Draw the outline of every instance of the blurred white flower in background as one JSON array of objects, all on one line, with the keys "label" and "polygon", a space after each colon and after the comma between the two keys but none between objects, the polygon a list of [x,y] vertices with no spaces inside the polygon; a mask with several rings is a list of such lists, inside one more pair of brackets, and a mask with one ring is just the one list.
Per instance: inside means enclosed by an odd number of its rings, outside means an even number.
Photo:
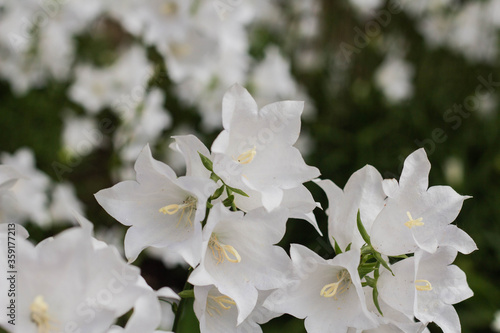
[{"label": "blurred white flower in background", "polygon": [[145,49],[138,45],[134,45],[123,52],[117,60],[111,65],[107,67],[101,68],[94,67],[93,65],[83,64],[78,65],[75,71],[75,81],[70,88],[69,93],[69,97],[76,102],[84,106],[89,113],[94,114],[104,108],[109,107],[118,113],[120,117],[131,118],[137,105],[143,101],[147,85],[149,80],[153,74],[153,68],[147,59]]},{"label": "blurred white flower in background", "polygon": [[446,182],[453,186],[459,186],[463,184],[464,178],[464,161],[456,157],[448,157],[445,161],[443,168],[445,179],[446,177]]},{"label": "blurred white flower in background", "polygon": [[29,148],[21,148],[11,155],[3,152],[0,156],[0,163],[11,166],[24,176],[20,178],[8,193],[13,197],[7,201],[5,195],[0,203],[2,214],[2,218],[5,222],[14,223],[12,222],[23,223],[30,220],[41,226],[47,226],[50,221],[50,215],[48,209],[49,199],[47,193],[51,184],[50,179],[47,175],[36,168],[34,154]]},{"label": "blurred white flower in background", "polygon": [[121,160],[125,163],[132,164],[146,144],[150,142],[156,142],[160,137],[162,131],[170,127],[172,122],[171,116],[163,106],[165,99],[164,93],[159,89],[152,89],[146,96],[143,103],[136,108],[134,114],[127,114],[130,118],[126,119],[122,119],[123,123],[115,133],[114,139],[116,148],[120,153]]},{"label": "blurred white flower in background", "polygon": [[491,324],[491,329],[496,332],[500,332],[500,310],[497,310],[495,313],[493,322]]},{"label": "blurred white flower in background", "polygon": [[56,184],[52,192],[52,199],[51,204],[49,208],[52,219],[59,221],[74,221],[75,213],[78,214],[83,215],[83,204],[79,200],[76,195],[75,189],[73,185],[69,183],[63,183],[59,184]]},{"label": "blurred white flower in background", "polygon": [[91,153],[91,152],[102,144],[103,140],[102,134],[99,136],[95,136],[95,133],[99,133],[98,127],[96,119],[90,116],[78,116],[68,111],[64,117],[63,121],[62,146],[63,152],[72,156],[85,156]]},{"label": "blurred white flower in background", "polygon": [[398,103],[409,98],[413,95],[413,84],[412,82],[414,74],[414,67],[412,64],[397,56],[392,55],[388,55],[384,61],[376,71],[374,75],[375,83],[379,88],[390,103]]},{"label": "blurred white flower in background", "polygon": [[277,100],[305,100],[304,111],[302,117],[307,118],[311,118],[314,114],[314,109],[311,102],[308,102],[309,98],[293,77],[291,73],[291,66],[289,60],[284,57],[280,52],[278,46],[269,46],[266,50],[264,59],[253,67],[249,76],[249,85],[251,88],[252,94],[258,105],[266,105]]}]

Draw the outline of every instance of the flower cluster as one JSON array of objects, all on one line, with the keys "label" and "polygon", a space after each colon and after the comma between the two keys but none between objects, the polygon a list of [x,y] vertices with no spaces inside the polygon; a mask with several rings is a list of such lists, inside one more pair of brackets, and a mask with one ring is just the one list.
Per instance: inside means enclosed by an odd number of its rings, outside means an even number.
[{"label": "flower cluster", "polygon": [[[124,242],[125,254],[129,262],[124,262],[114,247],[92,237],[92,223],[76,213],[81,227],[72,228],[33,247],[26,239],[19,239],[19,261],[23,263],[18,282],[24,289],[19,301],[17,332],[9,322],[0,321],[0,326],[15,332],[41,333],[64,332],[155,332],[159,329],[176,331],[185,299],[194,298],[193,307],[202,333],[237,332],[262,332],[260,325],[285,313],[304,319],[306,330],[311,333],[338,332],[423,332],[431,321],[448,333],[460,332],[460,321],[452,305],[472,296],[464,272],[452,264],[458,252],[467,254],[477,249],[474,241],[453,223],[466,197],[445,186],[428,187],[429,162],[423,149],[417,150],[406,159],[400,180],[384,179],[372,166],[366,166],[352,175],[343,191],[330,180],[319,180],[320,170],[307,164],[294,146],[299,136],[304,102],[286,101],[269,104],[260,109],[248,91],[234,84],[225,95],[222,104],[223,129],[209,149],[193,135],[175,136],[171,147],[184,156],[187,174],[178,177],[172,168],[153,158],[149,145],[142,149],[135,164],[136,180],[124,181],[95,194],[97,201],[113,217],[128,228]],[[320,206],[303,183],[315,181],[328,196],[328,237],[337,255],[330,259],[323,258],[303,245],[291,244],[290,255],[278,244],[285,234],[287,221],[291,218],[306,220],[322,235],[313,211]],[[177,253],[191,268],[185,289],[177,295],[167,287],[154,292],[142,278],[138,269],[131,264],[143,250],[152,247]],[[20,176],[12,167],[0,166],[0,192],[9,192]],[[113,324],[132,308],[133,314],[122,327]],[[1,252],[6,249],[6,231],[0,229]],[[8,263],[0,261],[3,270]]]},{"label": "flower cluster", "polygon": [[434,322],[446,332],[461,332],[458,316],[452,305],[471,297],[473,293],[467,284],[464,272],[452,264],[458,252],[468,254],[476,249],[475,243],[467,234],[452,223],[458,215],[466,196],[461,196],[448,186],[435,186],[428,188],[428,177],[430,165],[424,150],[419,148],[406,159],[399,183],[394,179],[383,179],[376,169],[368,165],[352,175],[343,191],[328,179],[316,182],[325,190],[329,200],[329,238],[338,255],[330,260],[325,260],[310,250],[300,245],[292,245],[291,255],[298,284],[288,285],[272,294],[264,305],[277,311],[289,313],[300,318],[306,318],[305,323],[308,332],[344,332],[348,329],[365,330],[372,332],[422,332],[429,322]]}]

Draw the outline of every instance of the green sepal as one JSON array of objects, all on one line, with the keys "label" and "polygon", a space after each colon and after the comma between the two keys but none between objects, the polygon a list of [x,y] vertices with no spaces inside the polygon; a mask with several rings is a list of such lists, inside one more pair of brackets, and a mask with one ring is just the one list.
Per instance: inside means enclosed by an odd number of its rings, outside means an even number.
[{"label": "green sepal", "polygon": [[222,194],[224,190],[224,185],[223,185],[217,189],[211,197],[212,200],[214,200],[220,197]]},{"label": "green sepal", "polygon": [[375,270],[378,264],[378,262],[373,262],[375,263],[365,263],[359,266],[358,268],[358,272],[360,276],[361,280],[365,275],[368,280],[369,277],[366,276],[366,275],[370,273]]},{"label": "green sepal", "polygon": [[383,312],[381,311],[380,306],[378,300],[378,290],[375,286],[375,288],[373,288],[373,300],[374,304],[381,315],[383,316]]},{"label": "green sepal", "polygon": [[358,210],[357,217],[357,227],[364,241],[369,245],[371,245],[370,237],[369,236],[361,220],[360,215],[360,210]]},{"label": "green sepal", "polygon": [[219,176],[217,176],[213,171],[210,176],[210,179],[214,181],[215,182],[219,182],[217,181],[221,180]]},{"label": "green sepal", "polygon": [[385,268],[389,271],[390,271],[393,276],[394,276],[394,274],[386,261],[382,258],[381,254],[376,251],[373,251],[373,255],[376,260]]},{"label": "green sepal", "polygon": [[209,209],[213,208],[213,204],[210,203],[212,202],[207,201],[206,205],[208,209]]},{"label": "green sepal", "polygon": [[403,255],[391,256],[391,258],[404,259],[408,258],[408,255],[404,254]]},{"label": "green sepal", "polygon": [[227,198],[221,203],[225,204],[223,205],[227,207],[232,207],[234,201],[234,197],[232,194],[227,197],[229,198]]},{"label": "green sepal", "polygon": [[342,249],[341,251],[340,247],[333,236],[332,237],[333,241],[334,239],[334,250],[336,255],[340,254],[342,253]]},{"label": "green sepal", "polygon": [[191,290],[184,290],[178,293],[178,295],[182,298],[194,298],[194,290],[190,289]]},{"label": "green sepal", "polygon": [[365,280],[368,286],[373,287],[371,288],[375,288],[376,286],[376,279],[372,278],[368,276],[365,276]]},{"label": "green sepal", "polygon": [[371,274],[369,273],[373,272],[373,266],[369,265],[371,266],[361,265],[363,266],[359,266],[358,269],[359,277],[360,279],[365,278],[368,280],[369,276],[366,275]]},{"label": "green sepal", "polygon": [[250,196],[243,191],[239,189],[231,187],[227,185],[225,186],[230,189],[233,192],[246,197],[248,197]]},{"label": "green sepal", "polygon": [[210,171],[213,172],[213,163],[210,159],[199,152],[198,153],[205,168]]}]

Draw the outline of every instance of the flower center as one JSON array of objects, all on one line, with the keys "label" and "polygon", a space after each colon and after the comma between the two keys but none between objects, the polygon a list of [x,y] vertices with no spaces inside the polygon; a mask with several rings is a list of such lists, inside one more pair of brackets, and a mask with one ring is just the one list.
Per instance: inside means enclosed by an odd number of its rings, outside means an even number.
[{"label": "flower center", "polygon": [[229,310],[231,307],[231,305],[236,305],[236,304],[233,299],[229,297],[224,295],[218,296],[213,296],[209,295],[207,299],[207,312],[210,316],[214,316],[211,310],[216,312],[220,315],[222,314],[220,310],[220,309],[225,310]]},{"label": "flower center", "polygon": [[48,304],[44,301],[43,296],[39,295],[35,297],[33,302],[30,306],[30,315],[31,321],[36,324],[38,333],[50,333],[51,330],[56,328],[50,323],[54,323],[55,321],[49,317],[48,312]]},{"label": "flower center", "polygon": [[178,11],[178,4],[173,1],[167,1],[161,5],[160,10],[162,14],[166,16],[170,16],[176,14]]},{"label": "flower center", "polygon": [[249,164],[254,158],[257,152],[256,153],[256,148],[254,145],[253,148],[246,151],[241,154],[240,154],[235,160],[233,156],[233,159],[236,161],[241,164]]},{"label": "flower center", "polygon": [[208,246],[211,250],[214,257],[217,261],[217,265],[227,259],[230,262],[234,263],[238,263],[241,261],[241,257],[235,248],[229,245],[226,245],[218,241],[217,237],[213,232],[209,241]]},{"label": "flower center", "polygon": [[339,295],[343,293],[348,290],[351,284],[351,278],[349,273],[345,268],[337,273],[337,280],[339,281],[326,285],[321,289],[320,294],[321,296],[329,298],[330,297],[334,297],[334,299],[337,299],[336,295]]},{"label": "flower center", "polygon": [[[176,226],[177,228],[185,215],[186,219],[185,225],[191,227],[193,224],[191,218],[194,210],[196,210],[197,198],[190,196],[184,200],[182,204],[173,204],[165,206],[159,209],[159,212],[166,214],[173,215],[181,211],[181,213],[178,221]],[[184,213],[188,210],[187,214]]]},{"label": "flower center", "polygon": [[170,49],[175,57],[179,59],[185,58],[190,55],[192,54],[192,50],[191,46],[187,43],[173,42],[171,43],[170,44]]},{"label": "flower center", "polygon": [[416,280],[415,282],[415,286],[416,290],[421,291],[429,291],[433,289],[431,283],[427,280]]},{"label": "flower center", "polygon": [[410,220],[406,222],[405,225],[406,226],[410,229],[414,227],[422,226],[425,224],[422,222],[423,218],[421,217],[417,219],[413,219],[409,211],[407,211],[407,215],[409,219]]}]

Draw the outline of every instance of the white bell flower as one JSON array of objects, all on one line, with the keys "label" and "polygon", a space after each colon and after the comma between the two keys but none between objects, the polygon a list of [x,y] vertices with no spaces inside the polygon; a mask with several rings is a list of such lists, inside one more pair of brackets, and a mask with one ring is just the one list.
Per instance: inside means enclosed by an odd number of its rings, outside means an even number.
[{"label": "white bell flower", "polygon": [[212,208],[206,225],[203,230],[203,252],[200,264],[192,273],[188,280],[192,284],[196,286],[215,285],[222,294],[226,295],[234,301],[238,310],[237,324],[241,324],[255,308],[258,297],[258,290],[268,290],[277,288],[287,281],[285,274],[290,268],[290,260],[286,253],[281,247],[272,245],[279,242],[284,235],[287,218],[286,210],[278,210],[268,213],[263,209],[254,210],[244,215],[242,211],[232,212],[219,203]]},{"label": "white bell flower", "polygon": [[[100,333],[104,332],[120,317],[134,308],[134,312],[124,329],[126,333],[151,331],[158,326],[160,319],[160,308],[155,294],[142,278],[137,267],[126,264],[115,249],[93,239],[88,229],[76,227],[65,231],[34,246],[20,237],[16,240],[17,244],[16,250],[17,270],[15,277],[17,285],[15,326],[10,323],[0,322],[7,330],[16,333],[83,332],[92,333]],[[147,313],[148,323],[138,320]],[[1,295],[2,307],[8,301]]]},{"label": "white bell flower", "polygon": [[263,302],[272,291],[260,291],[255,308],[251,313],[241,324],[237,325],[237,321],[238,313],[235,301],[229,297],[220,293],[214,285],[207,286],[194,286],[195,299],[194,304],[194,310],[200,322],[200,331],[203,333],[263,333],[260,325],[280,315],[272,312],[262,306]]},{"label": "white bell flower", "polygon": [[[399,184],[394,180],[384,180],[383,185],[384,191],[388,197],[386,205],[374,221],[370,233],[372,245],[378,252],[390,256],[394,256],[414,252],[419,248],[431,253],[436,251],[441,242],[445,245],[452,246],[464,253],[469,253],[476,249],[474,241],[464,232],[460,230],[454,225],[450,225],[457,217],[461,209],[464,200],[470,197],[459,195],[449,186],[435,186],[428,188],[428,177],[431,166],[424,149],[420,149],[409,155],[405,162]],[[453,233],[453,238],[448,237],[446,233]]]},{"label": "white bell flower", "polygon": [[196,177],[177,177],[172,169],[163,163],[153,159],[149,146],[146,146],[139,156],[135,165],[137,181],[127,181],[121,182],[110,188],[99,191],[95,196],[100,205],[112,216],[124,225],[131,226],[125,237],[125,251],[127,258],[131,261],[135,260],[141,251],[148,246],[161,247],[168,247],[180,253],[186,262],[194,267],[199,262],[201,245],[201,226],[200,222],[204,219],[207,197],[213,193],[213,180]]},{"label": "white bell flower", "polygon": [[467,284],[465,273],[456,266],[451,264],[457,255],[457,251],[450,247],[441,247],[433,254],[419,250],[411,257],[396,263],[391,266],[394,276],[389,272],[385,270],[381,273],[377,284],[380,298],[392,307],[402,312],[410,319],[414,317],[426,324],[433,322],[440,326],[444,333],[456,333],[461,332],[459,318],[453,305],[470,297],[474,294]]},{"label": "white bell flower", "polygon": [[303,102],[291,101],[284,101],[270,104],[259,110],[254,100],[247,90],[238,85],[233,85],[223,98],[223,129],[212,145],[212,153],[219,153],[214,158],[214,171],[230,185],[243,190],[247,188],[260,192],[262,196],[262,204],[269,211],[279,206],[283,199],[284,190],[295,188],[306,182],[320,175],[317,168],[308,166],[304,161],[299,151],[293,146],[299,137],[300,131],[300,117],[304,106]]},{"label": "white bell flower", "polygon": [[359,262],[360,254],[359,250],[351,250],[338,255],[334,259],[326,260],[302,245],[292,244],[290,250],[294,271],[294,281],[279,289],[269,296],[264,303],[265,307],[276,312],[288,313],[298,318],[305,318],[305,327],[308,333],[322,333],[327,332],[334,333],[347,332],[348,328],[368,329],[376,327],[377,323],[374,315],[368,311],[363,290],[357,269]]},{"label": "white bell flower", "polygon": [[[286,207],[289,211],[289,217],[308,221],[318,232],[321,235],[316,219],[312,211],[321,205],[316,202],[306,186],[301,185],[294,188],[283,190],[283,199],[280,207]],[[199,152],[213,161],[213,156],[206,147],[199,139],[192,135],[187,135],[183,136],[174,136],[175,142],[170,147],[184,155],[186,164],[186,174],[202,177],[210,177],[210,171],[207,170],[200,159]],[[243,185],[245,188],[245,192],[249,196],[236,195],[234,200],[236,207],[246,212],[255,209],[263,207],[262,196],[260,192],[247,188]],[[225,198],[224,194],[221,198]]]},{"label": "white bell flower", "polygon": [[[329,235],[334,237],[339,247],[343,250],[352,242],[352,248],[360,248],[365,243],[357,229],[357,214],[359,209],[362,222],[366,230],[370,230],[373,222],[377,216],[384,207],[386,195],[383,191],[382,184],[382,175],[373,167],[368,165],[357,171],[350,177],[343,190],[329,180],[321,180],[316,182],[327,194],[329,205],[327,212],[328,218],[328,231]],[[331,237],[332,246],[334,241]]]}]

